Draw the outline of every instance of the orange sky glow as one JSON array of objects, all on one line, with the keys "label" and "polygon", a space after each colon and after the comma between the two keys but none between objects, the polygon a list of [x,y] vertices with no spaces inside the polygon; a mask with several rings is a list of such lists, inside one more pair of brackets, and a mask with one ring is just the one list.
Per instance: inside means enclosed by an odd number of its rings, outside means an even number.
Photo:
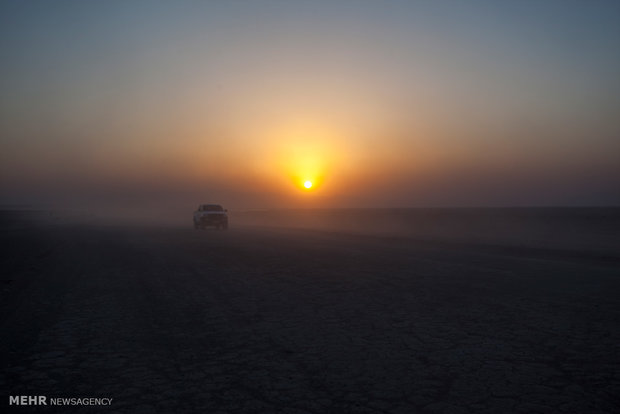
[{"label": "orange sky glow", "polygon": [[[81,199],[99,202],[178,201],[182,206],[215,201],[234,208],[317,207],[578,205],[605,205],[618,203],[620,131],[617,114],[620,107],[620,49],[616,7],[578,9],[546,7],[531,13],[527,6],[488,6],[483,15],[474,4],[469,11],[455,6],[417,6],[396,2],[380,5],[364,2],[349,8],[329,3],[178,4],[149,5],[147,15],[139,2],[125,7],[114,3],[97,5],[98,13],[83,7],[29,9],[14,5],[4,10],[2,53],[7,63],[0,71],[0,141],[0,186],[3,204],[72,204]],[[542,18],[554,15],[553,24]]]}]

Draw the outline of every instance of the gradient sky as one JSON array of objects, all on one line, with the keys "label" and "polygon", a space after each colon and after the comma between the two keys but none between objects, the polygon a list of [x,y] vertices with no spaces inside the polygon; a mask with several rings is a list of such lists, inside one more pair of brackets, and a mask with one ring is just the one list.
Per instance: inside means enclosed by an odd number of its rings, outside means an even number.
[{"label": "gradient sky", "polygon": [[[150,1],[2,2],[0,8],[0,204],[68,205],[91,202],[118,204],[219,202],[233,208],[312,207],[620,205],[620,1],[256,1],[160,2]],[[315,184],[310,192],[301,187],[307,178]]]}]

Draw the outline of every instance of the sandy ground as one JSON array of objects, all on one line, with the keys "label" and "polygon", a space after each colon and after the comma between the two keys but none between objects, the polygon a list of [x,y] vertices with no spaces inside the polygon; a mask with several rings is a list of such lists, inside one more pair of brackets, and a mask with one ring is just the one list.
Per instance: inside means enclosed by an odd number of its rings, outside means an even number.
[{"label": "sandy ground", "polygon": [[[111,412],[296,413],[591,413],[620,411],[620,255],[552,249],[434,241],[297,229],[233,228],[228,231],[197,231],[187,228],[124,227],[85,225],[35,225],[6,227],[2,232],[1,374],[2,406],[16,412],[27,412],[28,407],[8,407],[8,395],[42,395],[50,397],[113,397],[112,407],[64,407],[57,412],[78,413]],[[36,412],[55,412],[54,407],[34,407]]]}]

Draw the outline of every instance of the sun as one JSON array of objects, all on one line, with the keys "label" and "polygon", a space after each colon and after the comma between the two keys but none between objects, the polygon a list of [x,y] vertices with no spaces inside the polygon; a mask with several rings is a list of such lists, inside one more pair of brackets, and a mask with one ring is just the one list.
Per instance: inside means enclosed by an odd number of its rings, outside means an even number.
[{"label": "sun", "polygon": [[304,186],[306,189],[310,189],[312,186],[313,185],[311,181],[309,180],[308,180],[304,182]]}]

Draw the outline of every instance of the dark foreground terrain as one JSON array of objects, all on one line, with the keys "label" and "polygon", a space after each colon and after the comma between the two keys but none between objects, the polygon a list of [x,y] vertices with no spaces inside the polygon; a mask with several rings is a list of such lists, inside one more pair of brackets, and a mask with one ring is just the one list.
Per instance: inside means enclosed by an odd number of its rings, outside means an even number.
[{"label": "dark foreground terrain", "polygon": [[[620,412],[620,254],[609,249],[599,251],[549,247],[417,239],[413,237],[369,235],[298,229],[234,228],[228,231],[195,231],[190,228],[18,223],[8,226],[6,219],[1,234],[2,283],[0,325],[2,411],[88,413],[100,412],[307,413],[606,413]],[[41,395],[51,397],[113,397],[111,407],[8,407],[10,395]]]}]

